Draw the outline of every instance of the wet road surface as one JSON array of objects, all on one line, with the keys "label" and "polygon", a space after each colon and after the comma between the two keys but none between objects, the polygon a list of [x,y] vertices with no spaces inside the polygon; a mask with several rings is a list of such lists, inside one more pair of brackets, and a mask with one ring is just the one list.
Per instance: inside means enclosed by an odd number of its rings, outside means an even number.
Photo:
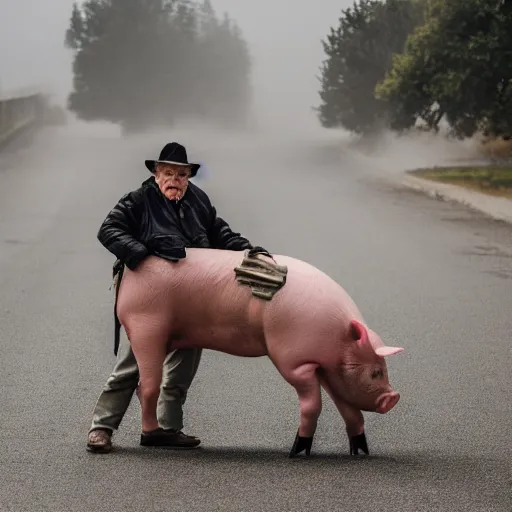
[{"label": "wet road surface", "polygon": [[[329,150],[320,142],[237,139],[233,146],[226,138],[187,133],[122,140],[112,131],[86,127],[72,127],[39,133],[33,147],[0,156],[0,434],[0,511],[287,511],[336,510],[505,512],[510,510],[512,282],[512,228],[456,206],[398,188],[380,173],[378,161],[362,164],[355,154]],[[95,401],[114,364],[111,276],[112,256],[96,241],[97,228],[117,199],[149,176],[142,161],[157,154],[169,136],[186,143],[190,158],[206,160],[205,178],[196,182],[209,192],[222,217],[260,246],[307,260],[328,273],[349,291],[370,324],[388,344],[403,346],[407,351],[388,360],[391,384],[402,394],[398,407],[386,416],[365,414],[371,458],[350,459],[342,421],[326,395],[311,459],[287,459],[298,423],[298,398],[267,359],[240,359],[217,353],[205,353],[185,408],[185,432],[200,436],[203,448],[192,453],[139,448],[139,405],[134,400],[114,440],[115,450],[107,456],[91,455],[84,448]]]}]

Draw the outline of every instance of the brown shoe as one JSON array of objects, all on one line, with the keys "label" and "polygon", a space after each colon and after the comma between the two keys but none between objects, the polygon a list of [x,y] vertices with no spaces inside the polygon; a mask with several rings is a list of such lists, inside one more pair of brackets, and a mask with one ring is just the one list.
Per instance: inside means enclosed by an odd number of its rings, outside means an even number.
[{"label": "brown shoe", "polygon": [[111,439],[112,435],[112,431],[107,429],[95,429],[90,432],[88,436],[87,451],[95,453],[109,453],[112,448],[112,443]]},{"label": "brown shoe", "polygon": [[183,432],[170,429],[166,430],[160,428],[151,432],[142,432],[140,442],[141,446],[156,447],[163,447],[179,449],[189,449],[197,447],[201,442],[197,437],[185,435]]}]

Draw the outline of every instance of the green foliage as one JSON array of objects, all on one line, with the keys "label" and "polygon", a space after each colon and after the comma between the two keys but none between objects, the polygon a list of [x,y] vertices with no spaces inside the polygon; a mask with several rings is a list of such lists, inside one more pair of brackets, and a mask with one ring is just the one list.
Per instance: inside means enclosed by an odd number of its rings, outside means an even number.
[{"label": "green foliage", "polygon": [[74,90],[69,96],[68,107],[81,118],[87,120],[105,120],[121,124],[127,130],[136,130],[153,124],[170,125],[178,119],[186,117],[196,117],[231,125],[246,122],[249,100],[251,61],[247,46],[238,27],[227,16],[218,20],[209,0],[199,5],[189,0],[86,0],[80,7],[74,3],[65,40],[66,46],[73,51]]},{"label": "green foliage", "polygon": [[357,133],[366,133],[374,131],[385,123],[387,105],[375,97],[374,91],[378,82],[382,80],[393,65],[393,54],[402,52],[409,33],[422,21],[423,1],[409,0],[356,0],[351,8],[344,9],[337,28],[331,28],[330,33],[322,43],[327,57],[323,64],[322,71],[320,96],[322,103],[317,110],[321,124],[328,128],[340,126]]},{"label": "green foliage", "polygon": [[408,129],[419,120],[424,121],[429,129],[437,129],[443,116],[451,127],[454,135],[460,138],[468,137],[479,131],[492,136],[512,136],[512,3],[493,0],[428,0],[424,25],[416,29],[409,38],[403,53],[394,57],[392,70],[376,88],[376,96],[388,104],[391,127],[399,131]]},{"label": "green foliage", "polygon": [[482,190],[503,191],[508,198],[512,192],[512,167],[502,166],[464,167],[423,169],[410,172],[411,175],[425,179],[475,188]]}]

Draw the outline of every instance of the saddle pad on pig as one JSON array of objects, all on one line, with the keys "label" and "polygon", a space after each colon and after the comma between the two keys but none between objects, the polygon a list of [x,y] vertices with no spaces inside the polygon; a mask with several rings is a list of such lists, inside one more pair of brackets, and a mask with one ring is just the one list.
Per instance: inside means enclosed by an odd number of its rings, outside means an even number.
[{"label": "saddle pad on pig", "polygon": [[250,256],[248,251],[246,251],[242,263],[234,269],[235,274],[235,278],[241,285],[250,286],[253,295],[264,300],[270,301],[273,297],[285,284],[288,270],[286,266],[280,265],[261,259],[260,255]]}]

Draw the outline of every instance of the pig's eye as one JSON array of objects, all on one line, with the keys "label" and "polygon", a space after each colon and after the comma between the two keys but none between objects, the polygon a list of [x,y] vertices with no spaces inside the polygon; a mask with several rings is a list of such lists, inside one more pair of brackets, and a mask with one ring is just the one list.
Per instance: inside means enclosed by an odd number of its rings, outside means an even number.
[{"label": "pig's eye", "polygon": [[372,371],[371,378],[374,379],[383,377],[383,372],[381,369],[377,369]]}]

